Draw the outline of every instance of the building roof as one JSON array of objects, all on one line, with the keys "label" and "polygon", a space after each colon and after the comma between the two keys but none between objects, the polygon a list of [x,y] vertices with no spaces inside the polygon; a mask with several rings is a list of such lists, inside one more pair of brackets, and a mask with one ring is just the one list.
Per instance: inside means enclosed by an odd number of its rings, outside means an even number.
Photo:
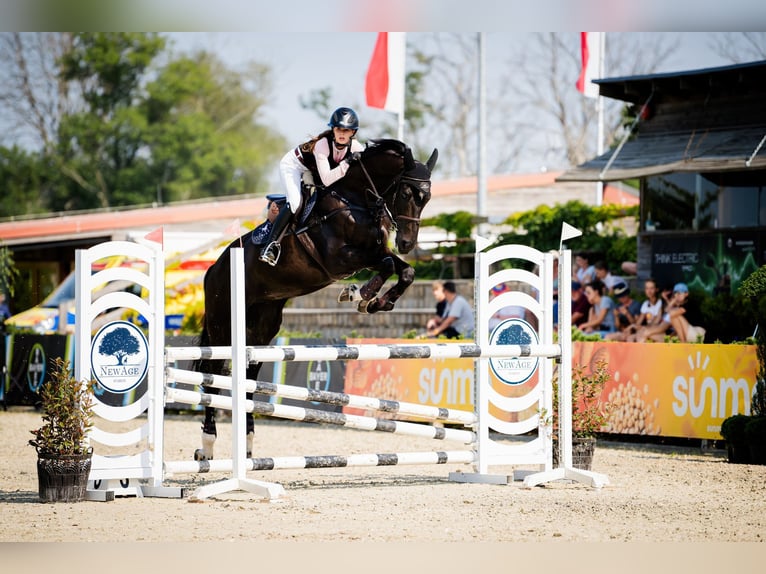
[{"label": "building roof", "polygon": [[[68,214],[56,214],[52,217],[30,218],[0,222],[0,238],[6,245],[25,244],[34,241],[62,241],[107,236],[113,239],[125,239],[128,231],[143,230],[149,232],[162,225],[166,231],[203,231],[224,233],[235,219],[260,220],[264,218],[267,200],[263,197],[227,198],[163,206]],[[490,214],[504,218],[514,212],[532,209],[541,203],[562,203],[576,198],[592,204],[595,200],[595,188],[587,184],[575,183],[555,183],[561,172],[547,172],[535,174],[492,175],[487,178],[487,201]],[[432,185],[432,200],[428,207],[428,214],[446,213],[461,210],[472,211],[476,210],[477,178],[463,178],[449,181],[434,181]],[[637,193],[610,184],[604,188],[604,203],[617,203],[623,205],[634,205],[638,203]]]},{"label": "building roof", "polygon": [[601,95],[646,107],[632,138],[611,150],[560,175],[557,181],[615,181],[673,172],[709,172],[748,171],[761,180],[766,169],[766,107],[762,104],[766,96],[766,61],[674,73],[604,79],[597,81]]}]

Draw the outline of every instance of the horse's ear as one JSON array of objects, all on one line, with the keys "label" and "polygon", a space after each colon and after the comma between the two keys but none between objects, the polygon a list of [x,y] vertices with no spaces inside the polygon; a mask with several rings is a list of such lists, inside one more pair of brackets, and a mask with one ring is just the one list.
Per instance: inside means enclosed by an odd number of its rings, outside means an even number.
[{"label": "horse's ear", "polygon": [[438,150],[435,148],[432,153],[430,157],[427,161],[426,164],[430,172],[431,171],[432,171],[436,164],[438,159]]},{"label": "horse's ear", "polygon": [[404,167],[405,171],[409,172],[416,168],[416,164],[412,154],[412,150],[408,147],[406,147],[403,153]]}]

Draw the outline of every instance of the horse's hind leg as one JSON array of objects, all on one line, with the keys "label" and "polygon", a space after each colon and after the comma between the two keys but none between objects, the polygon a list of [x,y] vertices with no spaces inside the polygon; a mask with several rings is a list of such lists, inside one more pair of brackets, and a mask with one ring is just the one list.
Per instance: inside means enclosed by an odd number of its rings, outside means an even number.
[{"label": "horse's hind leg", "polygon": [[[214,444],[217,437],[217,431],[215,417],[215,408],[207,405],[204,410],[204,420],[202,426],[202,433],[201,438],[202,448],[194,450],[194,460],[201,461],[213,459],[214,451]],[[201,360],[197,372],[210,373],[214,368],[211,361]],[[219,394],[219,389],[212,387],[206,387],[202,390],[210,394]]]}]

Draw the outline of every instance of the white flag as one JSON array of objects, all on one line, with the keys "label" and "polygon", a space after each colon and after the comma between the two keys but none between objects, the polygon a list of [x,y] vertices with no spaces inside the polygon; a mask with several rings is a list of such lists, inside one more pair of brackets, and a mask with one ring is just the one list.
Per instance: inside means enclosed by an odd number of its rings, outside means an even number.
[{"label": "white flag", "polygon": [[562,222],[561,241],[562,243],[568,240],[582,235],[582,231],[572,226],[565,222]]}]

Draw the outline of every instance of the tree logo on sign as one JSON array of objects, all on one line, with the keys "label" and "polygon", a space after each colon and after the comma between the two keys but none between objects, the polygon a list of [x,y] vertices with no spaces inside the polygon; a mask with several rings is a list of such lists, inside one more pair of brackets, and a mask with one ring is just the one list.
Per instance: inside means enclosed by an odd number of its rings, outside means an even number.
[{"label": "tree logo on sign", "polygon": [[91,361],[94,378],[107,390],[116,393],[125,393],[136,387],[143,379],[146,374],[148,363],[148,344],[143,333],[136,325],[123,321],[117,321],[106,325],[99,331],[93,340],[91,347]]}]

